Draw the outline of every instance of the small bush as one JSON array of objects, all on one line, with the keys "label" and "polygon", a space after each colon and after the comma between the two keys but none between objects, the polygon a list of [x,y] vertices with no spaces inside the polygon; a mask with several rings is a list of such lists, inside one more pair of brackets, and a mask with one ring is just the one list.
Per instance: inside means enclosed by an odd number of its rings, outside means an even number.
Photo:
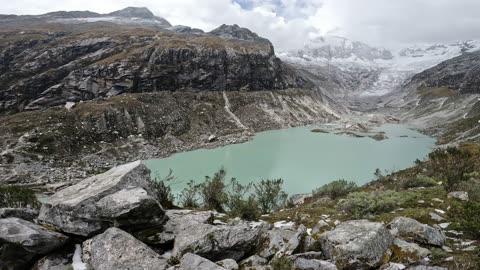
[{"label": "small bush", "polygon": [[174,207],[174,195],[172,194],[170,186],[165,185],[166,182],[169,182],[174,180],[175,179],[173,175],[172,174],[172,170],[170,170],[168,175],[165,177],[160,177],[157,173],[154,179],[151,179],[151,187],[156,199],[162,206],[163,207],[167,209],[170,209]]},{"label": "small bush", "polygon": [[455,202],[452,206],[449,211],[449,216],[453,218],[454,222],[449,227],[463,232],[467,237],[471,237],[476,239],[480,239],[480,202],[476,201],[470,201],[466,202]]},{"label": "small bush", "polygon": [[467,151],[452,147],[445,149],[439,149],[429,154],[431,169],[435,176],[438,176],[445,180],[445,188],[447,192],[457,191],[461,182],[468,180],[468,175],[474,171],[475,163],[471,154]]},{"label": "small bush", "polygon": [[470,179],[470,180],[460,183],[459,187],[459,191],[466,191],[468,194],[469,200],[473,201],[480,202],[480,180],[476,179]]},{"label": "small bush", "polygon": [[272,269],[279,270],[294,270],[294,268],[292,262],[285,257],[277,257],[273,259],[272,260],[270,263],[271,268],[272,266]]},{"label": "small bush", "polygon": [[429,187],[436,186],[438,182],[434,180],[434,179],[424,175],[420,174],[419,174],[414,178],[409,178],[403,181],[402,184],[402,188],[407,189],[411,188],[424,187]]},{"label": "small bush", "polygon": [[0,186],[0,208],[39,208],[40,204],[35,194],[31,189],[23,187],[15,186]]},{"label": "small bush", "polygon": [[328,196],[333,200],[339,197],[348,195],[350,193],[356,190],[358,188],[357,187],[356,183],[347,181],[342,179],[343,180],[338,180],[330,183],[319,188],[313,191],[313,196],[318,198],[319,197]]},{"label": "small bush", "polygon": [[341,211],[344,211],[350,215],[355,218],[362,218],[371,215],[386,213],[392,211],[402,204],[406,202],[412,198],[412,196],[408,194],[404,193],[400,193],[392,191],[385,191],[383,192],[377,191],[373,192],[357,192],[349,194],[345,200],[342,200],[337,204],[336,208]]},{"label": "small bush", "polygon": [[225,206],[229,209],[230,213],[243,219],[252,221],[254,220],[258,220],[259,214],[259,208],[257,203],[253,196],[247,196],[252,186],[252,183],[245,185],[240,184],[235,178],[232,178],[226,190],[226,197]]},{"label": "small bush", "polygon": [[185,208],[198,208],[199,206],[198,199],[198,187],[193,180],[191,180],[187,183],[187,187],[183,189],[179,196],[178,197],[180,204]]},{"label": "small bush", "polygon": [[254,197],[258,204],[260,208],[262,214],[267,214],[279,209],[285,206],[288,198],[288,195],[282,190],[283,180],[279,179],[272,180],[268,179],[269,180],[261,180],[261,182],[253,184],[254,190]]},{"label": "small bush", "polygon": [[224,206],[227,200],[227,196],[225,190],[225,185],[224,180],[226,176],[226,171],[222,168],[216,172],[213,177],[206,176],[204,182],[198,185],[198,188],[205,208],[215,210],[219,212],[224,212]]}]

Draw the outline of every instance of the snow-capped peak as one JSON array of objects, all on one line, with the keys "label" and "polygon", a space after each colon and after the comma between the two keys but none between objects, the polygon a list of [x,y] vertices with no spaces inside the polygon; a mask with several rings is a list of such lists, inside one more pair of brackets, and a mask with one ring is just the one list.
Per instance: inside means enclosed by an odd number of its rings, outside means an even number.
[{"label": "snow-capped peak", "polygon": [[392,54],[387,49],[375,48],[361,42],[351,40],[337,36],[329,35],[327,36],[323,36],[308,40],[303,49],[289,52],[290,55],[306,59],[313,58],[322,58],[330,60],[335,59],[349,59],[347,58],[355,59],[371,60],[380,59],[387,60],[392,58]]}]

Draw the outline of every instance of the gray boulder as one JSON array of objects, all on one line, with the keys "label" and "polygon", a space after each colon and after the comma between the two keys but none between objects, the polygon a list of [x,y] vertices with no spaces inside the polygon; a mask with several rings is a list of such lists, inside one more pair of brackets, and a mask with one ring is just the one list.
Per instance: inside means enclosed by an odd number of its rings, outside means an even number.
[{"label": "gray boulder", "polygon": [[319,237],[323,252],[327,258],[335,261],[337,265],[343,269],[368,269],[379,266],[382,258],[393,242],[394,237],[391,234],[381,223],[370,222],[366,220],[357,220],[344,222],[338,225],[334,230],[323,233]]},{"label": "gray boulder", "polygon": [[68,249],[57,252],[46,256],[41,259],[33,266],[31,270],[72,270],[72,260],[74,251],[72,248],[68,248]]},{"label": "gray boulder", "polygon": [[162,223],[164,216],[164,211],[161,206],[152,196],[150,185],[150,172],[140,160],[114,168],[102,174],[85,179],[77,184],[60,191],[51,196],[48,202],[42,205],[38,219],[42,223],[50,225],[68,233],[84,236],[90,236],[100,233],[111,226],[134,226],[138,227]]},{"label": "gray boulder", "polygon": [[0,240],[6,243],[12,244],[20,246],[28,252],[35,254],[46,254],[62,246],[68,241],[68,237],[56,232],[50,231],[45,228],[31,222],[16,218],[8,218],[6,219],[0,219]]},{"label": "gray boulder", "polygon": [[242,268],[243,269],[249,269],[253,270],[260,269],[264,268],[268,263],[268,261],[264,258],[261,257],[257,255],[254,255],[247,258],[240,263],[240,265]]},{"label": "gray boulder", "polygon": [[314,259],[310,260],[302,258],[297,258],[293,263],[293,265],[294,269],[299,270],[337,270],[337,269],[336,265],[330,262],[318,260]]},{"label": "gray boulder", "polygon": [[259,255],[265,258],[269,259],[275,255],[279,251],[284,249],[290,239],[295,235],[295,231],[286,229],[274,228],[274,229],[267,231],[263,237],[266,239],[264,244],[262,245],[262,249],[259,253]]},{"label": "gray boulder", "polygon": [[181,210],[166,210],[165,214],[168,219],[165,224],[160,227],[154,233],[150,228],[149,235],[143,236],[139,236],[141,240],[149,244],[153,244],[157,245],[174,243],[173,242],[177,234],[185,230],[190,227],[193,227],[199,224],[212,224],[214,219],[214,212],[210,211],[203,211]]},{"label": "gray boulder", "polygon": [[217,264],[218,265],[228,270],[239,270],[239,266],[235,260],[231,259],[227,259],[223,260],[216,262]]},{"label": "gray boulder", "polygon": [[447,194],[448,198],[453,198],[464,201],[468,201],[469,199],[468,192],[462,191],[458,191],[454,192],[451,192]]},{"label": "gray boulder", "polygon": [[445,233],[440,229],[435,228],[419,222],[413,219],[404,217],[397,217],[387,225],[387,229],[388,227],[394,235],[398,235],[406,239],[410,239],[416,242],[432,245],[441,246],[445,243],[446,239]]},{"label": "gray boulder", "polygon": [[323,260],[324,258],[324,256],[322,252],[308,252],[304,253],[300,253],[288,256],[288,258],[290,261],[294,261],[300,258],[308,260]]},{"label": "gray boulder", "polygon": [[83,260],[85,264],[93,270],[147,269],[151,269],[160,270],[168,268],[167,260],[163,258],[149,247],[129,234],[117,228],[110,228],[102,234],[98,235],[91,239],[87,240],[82,244]]},{"label": "gray boulder", "polygon": [[392,250],[392,257],[390,261],[398,263],[412,263],[417,262],[423,259],[431,254],[431,253],[428,249],[420,247],[420,246],[414,243],[410,243],[405,241],[401,239],[396,238],[393,243]]},{"label": "gray boulder", "polygon": [[0,218],[9,218],[13,217],[18,218],[29,221],[32,221],[38,217],[39,212],[37,209],[25,208],[0,208]]},{"label": "gray boulder", "polygon": [[224,270],[226,269],[206,259],[194,254],[190,253],[186,253],[181,259],[180,262],[179,270]]},{"label": "gray boulder", "polygon": [[9,218],[5,219],[0,219],[0,269],[11,270],[24,269],[31,264],[32,260],[36,258],[40,255],[46,254],[60,247],[66,243],[68,239],[67,237],[59,233],[53,232],[33,223],[16,218]]},{"label": "gray boulder", "polygon": [[284,247],[277,252],[275,256],[281,257],[286,256],[288,256],[297,253],[302,252],[304,247],[303,243],[306,236],[307,235],[306,228],[304,225],[300,225],[295,233],[288,241]]},{"label": "gray boulder", "polygon": [[239,260],[257,247],[260,241],[264,226],[253,227],[246,223],[242,223],[237,225],[223,225],[217,226],[206,224],[199,224],[187,227],[178,233],[175,239],[173,252],[173,256],[180,257],[186,253],[190,252],[211,260],[216,261],[226,259],[230,259]]}]

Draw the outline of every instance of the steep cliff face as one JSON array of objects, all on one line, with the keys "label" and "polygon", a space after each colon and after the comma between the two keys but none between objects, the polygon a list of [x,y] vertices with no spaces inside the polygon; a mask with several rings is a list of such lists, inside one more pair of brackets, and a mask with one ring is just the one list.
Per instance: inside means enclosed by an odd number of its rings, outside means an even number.
[{"label": "steep cliff face", "polygon": [[[25,110],[33,110],[63,104],[68,101],[88,100],[128,93],[189,90],[228,91],[240,90],[254,91],[310,87],[309,82],[300,76],[276,57],[271,43],[248,30],[237,26],[223,26],[207,34],[182,34],[168,30],[145,27],[141,29],[131,26],[98,22],[82,24],[62,24],[45,21],[41,27],[31,24],[22,25],[19,29],[10,23],[1,33],[0,52],[2,61],[0,63],[0,113],[13,113]],[[136,13],[122,12],[114,15],[140,16]]]}]

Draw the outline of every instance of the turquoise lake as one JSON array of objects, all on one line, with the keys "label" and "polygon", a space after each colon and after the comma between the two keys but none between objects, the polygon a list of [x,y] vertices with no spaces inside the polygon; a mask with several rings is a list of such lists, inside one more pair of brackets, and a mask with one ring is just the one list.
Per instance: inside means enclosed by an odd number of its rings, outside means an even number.
[{"label": "turquoise lake", "polygon": [[375,169],[395,171],[411,167],[416,159],[422,159],[431,152],[435,143],[434,139],[402,125],[389,124],[373,129],[377,132],[384,131],[388,139],[381,141],[377,141],[367,137],[363,138],[358,138],[330,133],[314,133],[310,131],[319,126],[311,126],[268,131],[257,133],[252,140],[242,144],[231,145],[213,149],[202,149],[189,152],[179,153],[163,159],[147,160],[146,163],[154,175],[166,176],[171,168],[176,179],[171,183],[172,190],[176,193],[181,191],[188,180],[203,181],[205,176],[211,175],[222,166],[227,170],[228,178],[234,177],[242,183],[253,182],[268,178],[284,178],[284,190],[291,195],[310,192],[314,189],[337,179],[346,179],[362,185],[372,180]]}]

